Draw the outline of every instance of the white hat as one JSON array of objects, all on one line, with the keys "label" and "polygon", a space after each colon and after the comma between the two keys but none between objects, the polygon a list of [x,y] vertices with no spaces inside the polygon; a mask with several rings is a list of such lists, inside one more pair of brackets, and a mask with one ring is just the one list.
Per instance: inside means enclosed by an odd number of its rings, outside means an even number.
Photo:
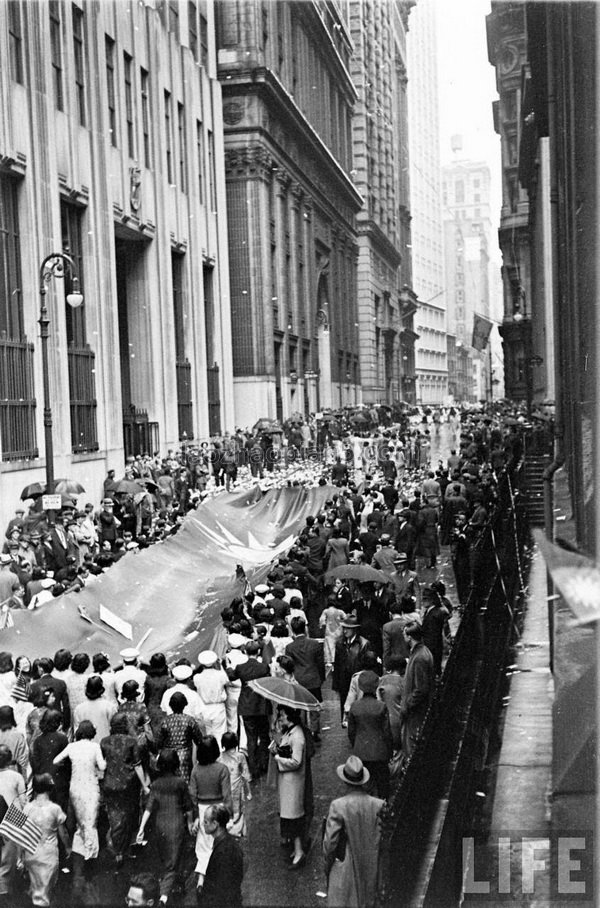
[{"label": "white hat", "polygon": [[228,641],[230,646],[235,649],[240,648],[244,646],[248,639],[244,635],[237,633],[229,634]]},{"label": "white hat", "polygon": [[217,654],[214,651],[208,650],[201,652],[198,656],[198,663],[205,667],[211,667],[217,662],[218,658]]},{"label": "white hat", "polygon": [[55,582],[53,578],[43,578],[40,582],[42,589],[51,589],[55,584]]},{"label": "white hat", "polygon": [[11,564],[12,562],[12,558],[7,554],[2,553],[4,554],[0,554],[0,563],[4,565]]},{"label": "white hat", "polygon": [[174,666],[172,670],[172,674],[176,681],[183,681],[191,677],[193,672],[191,667],[185,664]]},{"label": "white hat", "polygon": [[267,584],[263,583],[255,585],[255,592],[259,595],[263,595],[269,592],[271,587]]},{"label": "white hat", "polygon": [[131,662],[136,661],[140,654],[139,650],[133,647],[123,649],[120,653],[121,658],[126,662]]}]

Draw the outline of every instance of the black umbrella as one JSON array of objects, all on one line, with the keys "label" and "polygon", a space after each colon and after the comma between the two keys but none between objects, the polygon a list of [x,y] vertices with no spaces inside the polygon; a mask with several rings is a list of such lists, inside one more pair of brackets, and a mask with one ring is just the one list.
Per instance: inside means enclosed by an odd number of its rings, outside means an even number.
[{"label": "black umbrella", "polygon": [[40,482],[36,482],[28,485],[22,490],[20,497],[23,501],[29,498],[36,498],[42,496],[45,492],[45,483],[43,486]]}]

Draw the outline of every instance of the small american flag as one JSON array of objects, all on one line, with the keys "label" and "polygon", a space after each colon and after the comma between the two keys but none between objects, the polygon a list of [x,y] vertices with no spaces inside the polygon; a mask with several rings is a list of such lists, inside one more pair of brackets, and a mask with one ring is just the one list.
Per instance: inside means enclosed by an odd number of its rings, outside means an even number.
[{"label": "small american flag", "polygon": [[32,853],[35,852],[43,834],[41,828],[13,803],[10,806],[0,824],[0,834],[23,848],[27,851]]}]

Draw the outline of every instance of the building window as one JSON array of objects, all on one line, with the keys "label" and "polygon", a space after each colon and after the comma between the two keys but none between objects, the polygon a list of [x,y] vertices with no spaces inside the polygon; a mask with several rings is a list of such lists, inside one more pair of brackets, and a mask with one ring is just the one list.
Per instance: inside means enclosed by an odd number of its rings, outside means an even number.
[{"label": "building window", "polygon": [[7,5],[10,55],[10,66],[11,76],[14,81],[23,85],[23,60],[22,37],[21,12],[21,7],[20,3],[14,0]]},{"label": "building window", "polygon": [[77,6],[73,4],[72,11],[73,43],[75,80],[78,115],[79,122],[82,127],[86,125],[85,101],[84,36],[84,15],[82,10]]},{"label": "building window", "polygon": [[106,75],[108,112],[109,130],[112,146],[117,148],[117,128],[116,111],[115,88],[115,70],[114,53],[115,41],[106,35],[105,41]]},{"label": "building window", "polygon": [[203,205],[204,199],[204,172],[205,168],[204,155],[204,140],[203,125],[198,119],[196,122],[196,135],[197,157],[198,188],[199,196],[199,200]]},{"label": "building window", "polygon": [[[82,218],[80,209],[61,201],[61,219],[62,241],[63,250],[73,259],[80,286],[80,291],[84,294],[84,283],[82,251],[81,245],[82,229],[81,222]],[[84,306],[75,309],[66,304],[65,308],[66,318],[67,344],[81,346],[86,343],[85,331]],[[65,272],[65,295],[71,291],[72,276],[68,268]]]},{"label": "building window", "polygon": [[49,8],[50,24],[51,60],[53,73],[53,77],[55,101],[56,106],[60,111],[64,110],[63,82],[62,65],[62,49],[61,30],[60,7],[58,0],[50,0]]},{"label": "building window", "polygon": [[169,31],[175,35],[177,41],[179,41],[179,10],[178,8],[179,0],[169,0]]},{"label": "building window", "polygon": [[132,61],[132,57],[128,54],[124,52],[124,73],[125,95],[126,120],[127,124],[127,136],[128,154],[131,159],[135,159],[135,137],[134,122],[132,72],[133,68]]},{"label": "building window", "polygon": [[216,180],[215,165],[214,142],[214,137],[212,131],[208,131],[208,161],[209,173],[210,199],[211,211],[216,214]]},{"label": "building window", "polygon": [[180,188],[182,192],[187,193],[187,154],[186,141],[185,118],[184,104],[178,103],[177,109],[178,117],[178,139],[179,161],[179,172]]},{"label": "building window", "polygon": [[23,326],[19,227],[18,220],[18,199],[16,182],[0,174],[0,338],[7,338],[11,340],[21,340],[23,336]]},{"label": "building window", "polygon": [[170,185],[174,183],[173,173],[171,119],[171,96],[169,92],[165,90],[164,95],[164,107],[165,129],[166,156],[167,174],[167,178]]},{"label": "building window", "polygon": [[455,203],[458,204],[464,203],[465,198],[464,183],[461,179],[459,182],[458,179],[455,183]]},{"label": "building window", "polygon": [[188,22],[189,44],[190,50],[195,61],[198,62],[198,56],[197,13],[196,3],[192,0],[188,0]]},{"label": "building window", "polygon": [[206,4],[206,0],[201,0],[200,4],[199,21],[200,49],[200,62],[202,66],[206,68],[208,65],[209,48],[208,43],[208,24]]},{"label": "building window", "polygon": [[141,100],[142,110],[142,124],[144,157],[144,163],[146,168],[151,168],[151,152],[150,129],[150,110],[149,87],[149,73],[144,69],[140,67]]},{"label": "building window", "polygon": [[[74,453],[98,450],[95,385],[95,355],[87,343],[85,321],[85,307],[73,309],[65,302],[69,388],[71,435],[71,446]],[[81,291],[85,292],[82,246],[83,210],[61,201],[61,223],[63,250],[73,259]],[[72,273],[66,269],[64,281],[65,297],[72,289]]]}]

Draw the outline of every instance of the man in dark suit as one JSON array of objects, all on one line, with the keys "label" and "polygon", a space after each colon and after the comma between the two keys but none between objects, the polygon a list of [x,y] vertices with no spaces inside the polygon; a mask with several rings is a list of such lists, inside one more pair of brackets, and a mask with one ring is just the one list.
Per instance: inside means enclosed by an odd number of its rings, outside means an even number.
[{"label": "man in dark suit", "polygon": [[255,679],[269,676],[270,672],[268,666],[258,660],[260,648],[258,642],[251,640],[246,644],[245,651],[249,658],[247,662],[228,669],[227,673],[231,681],[241,680],[242,686],[238,703],[238,714],[243,720],[248,742],[248,763],[250,772],[254,781],[268,769],[268,746],[270,742],[269,730],[268,707],[267,700],[256,693],[250,688],[248,682]]},{"label": "man in dark suit", "polygon": [[403,756],[406,760],[411,756],[415,748],[417,735],[426,715],[435,691],[435,672],[432,654],[423,642],[423,632],[421,626],[416,622],[405,629],[405,633],[411,647],[411,653],[406,670],[404,691],[401,709],[402,726],[401,731]]},{"label": "man in dark suit", "polygon": [[242,851],[236,840],[227,830],[227,824],[231,818],[229,812],[223,804],[212,804],[206,809],[203,819],[204,832],[212,837],[214,841],[202,887],[198,894],[198,908],[220,908],[225,905],[229,908],[242,908],[242,894],[241,889],[244,870]]},{"label": "man in dark suit", "polygon": [[388,671],[390,659],[394,656],[408,658],[410,654],[410,648],[404,633],[405,627],[419,619],[414,598],[408,597],[391,605],[391,620],[384,625],[382,630],[383,650],[383,669]]},{"label": "man in dark suit", "polygon": [[74,539],[65,526],[65,519],[63,513],[58,513],[55,518],[55,524],[51,529],[48,535],[48,555],[49,565],[55,573],[68,566],[68,556],[77,556],[78,549]]},{"label": "man in dark suit", "polygon": [[[306,637],[306,623],[301,617],[294,617],[291,621],[291,628],[294,640],[286,647],[285,653],[291,657],[294,663],[294,676],[297,682],[309,690],[322,703],[322,697],[321,686],[325,679],[324,647],[322,642]],[[311,730],[317,743],[320,739],[320,718],[318,713],[311,713]]]},{"label": "man in dark suit", "polygon": [[410,509],[402,509],[398,516],[398,527],[395,542],[395,547],[399,553],[406,553],[408,560],[408,566],[411,570],[414,569],[414,552],[416,544],[416,529],[411,519],[412,515]]},{"label": "man in dark suit", "polygon": [[348,734],[354,755],[359,757],[370,773],[376,790],[374,795],[386,799],[389,793],[389,761],[392,755],[392,737],[388,711],[385,703],[375,697],[380,678],[374,671],[365,670],[359,674],[358,685],[363,694],[362,698],[354,702],[350,709],[348,721]]},{"label": "man in dark suit", "polygon": [[369,648],[369,642],[357,633],[361,625],[354,616],[350,615],[340,623],[343,630],[343,638],[336,641],[332,681],[332,689],[338,692],[340,700],[340,710],[342,725],[345,725],[344,718],[344,706],[350,687],[351,680],[354,673],[362,670],[364,656]]},{"label": "man in dark suit", "polygon": [[377,584],[377,592],[375,588],[375,584],[369,583],[362,584],[363,597],[355,603],[357,618],[359,622],[362,636],[369,642],[369,648],[380,658],[382,654],[382,628],[389,618],[389,606],[390,600],[387,594],[382,595],[380,590],[381,584]]},{"label": "man in dark suit", "polygon": [[50,689],[54,692],[56,699],[56,704],[54,708],[60,712],[62,717],[62,726],[64,731],[68,731],[70,727],[71,717],[71,713],[66,684],[62,679],[55,677],[51,674],[54,668],[53,660],[47,657],[37,660],[41,674],[38,680],[33,681],[30,686],[29,693],[29,700],[34,703],[41,692]]}]

